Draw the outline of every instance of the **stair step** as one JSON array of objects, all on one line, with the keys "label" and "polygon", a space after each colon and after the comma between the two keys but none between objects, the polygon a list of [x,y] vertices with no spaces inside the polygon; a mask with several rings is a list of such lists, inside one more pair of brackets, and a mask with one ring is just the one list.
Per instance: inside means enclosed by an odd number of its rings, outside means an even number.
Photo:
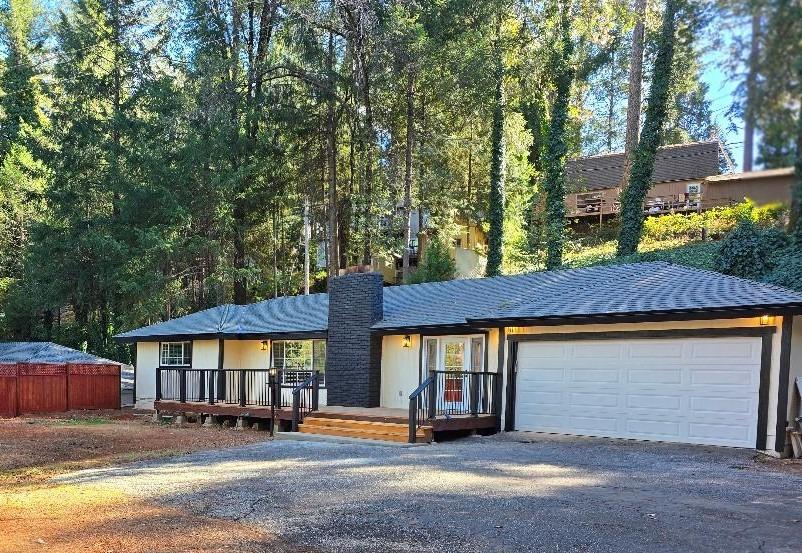
[{"label": "stair step", "polygon": [[388,431],[397,430],[404,433],[408,432],[408,424],[403,423],[367,421],[352,419],[339,419],[331,418],[305,417],[304,424],[313,424],[317,426],[359,427],[371,427],[388,429]]},{"label": "stair step", "polygon": [[[315,426],[307,426],[306,423],[299,426],[299,431],[303,433],[367,439],[397,442],[406,442],[409,436],[396,433],[390,433],[374,430],[366,430],[347,427]],[[417,435],[418,440],[423,441],[430,441],[426,434],[419,431]]]},{"label": "stair step", "polygon": [[[319,424],[317,420],[313,419],[307,419],[299,428],[305,427],[308,433],[318,429],[331,430],[356,431],[386,435],[394,435],[408,440],[409,429],[407,425],[394,425],[370,423],[355,424],[350,422],[343,424],[338,424],[328,421],[324,424]],[[419,428],[416,434],[422,438],[428,438],[431,434],[430,428]]]}]

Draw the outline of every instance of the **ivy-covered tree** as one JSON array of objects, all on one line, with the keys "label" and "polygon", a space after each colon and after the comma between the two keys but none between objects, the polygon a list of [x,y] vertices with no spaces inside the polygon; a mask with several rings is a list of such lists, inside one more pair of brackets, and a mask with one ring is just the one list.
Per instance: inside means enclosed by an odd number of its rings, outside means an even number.
[{"label": "ivy-covered tree", "polygon": [[551,269],[559,267],[562,263],[565,216],[565,161],[567,153],[566,134],[571,88],[574,77],[574,69],[572,64],[573,46],[571,35],[569,7],[568,3],[560,1],[554,8],[557,24],[558,34],[551,60],[550,71],[553,75],[555,89],[544,161],[544,187],[546,194],[546,268]]},{"label": "ivy-covered tree", "polygon": [[[489,209],[488,253],[486,271],[486,276],[496,276],[500,274],[503,260],[503,231],[505,207],[505,180],[506,174],[505,161],[506,149],[504,133],[505,104],[503,59],[499,43],[494,52],[496,69],[495,76],[495,92],[492,116],[491,135],[491,155],[490,176]],[[500,43],[500,29],[497,36],[497,42]]]},{"label": "ivy-covered tree", "polygon": [[619,256],[636,253],[641,237],[644,217],[643,203],[650,188],[656,153],[661,141],[663,126],[666,118],[671,81],[676,23],[679,0],[667,0],[663,17],[653,72],[643,130],[633,157],[628,185],[622,193],[621,204],[621,220],[617,250]]}]

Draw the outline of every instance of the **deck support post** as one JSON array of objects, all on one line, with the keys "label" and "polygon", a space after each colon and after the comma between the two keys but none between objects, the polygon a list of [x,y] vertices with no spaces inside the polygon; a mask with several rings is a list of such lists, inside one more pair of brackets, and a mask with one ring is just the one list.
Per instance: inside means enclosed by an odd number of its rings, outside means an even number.
[{"label": "deck support post", "polygon": [[470,415],[474,417],[478,416],[479,400],[480,373],[472,373],[470,376],[469,395],[470,405]]},{"label": "deck support post", "polygon": [[205,416],[203,423],[203,427],[210,428],[216,427],[220,425],[219,424],[214,415],[209,414]]},{"label": "deck support post", "polygon": [[162,423],[163,421],[163,417],[160,411],[156,410],[153,416],[153,422],[158,423]]},{"label": "deck support post", "polygon": [[239,370],[239,404],[242,408],[247,404],[246,391],[246,370]]},{"label": "deck support post", "polygon": [[174,425],[179,426],[185,426],[187,422],[187,418],[184,413],[179,413],[174,416]]},{"label": "deck support post", "polygon": [[160,401],[162,398],[162,369],[157,367],[156,372],[156,398],[155,396],[156,401]]},{"label": "deck support post", "polygon": [[432,382],[428,398],[428,419],[432,420],[436,418],[437,394],[437,377],[434,371],[430,371],[430,377],[432,377]]},{"label": "deck support post", "polygon": [[179,401],[182,403],[186,403],[186,370],[182,370],[178,369],[179,379]]},{"label": "deck support post", "polygon": [[237,419],[236,423],[235,430],[244,430],[249,427],[245,416],[238,416]]}]

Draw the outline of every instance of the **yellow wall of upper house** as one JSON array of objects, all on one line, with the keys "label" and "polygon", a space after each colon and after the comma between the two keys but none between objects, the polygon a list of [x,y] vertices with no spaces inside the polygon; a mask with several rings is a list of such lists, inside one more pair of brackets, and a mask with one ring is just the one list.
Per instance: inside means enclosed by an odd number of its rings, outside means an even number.
[{"label": "yellow wall of upper house", "polygon": [[[713,328],[762,327],[759,317],[745,318],[705,320],[652,322],[551,326],[508,327],[506,331],[508,336],[518,334],[539,334],[558,333],[562,334],[575,333],[625,331],[637,331],[683,329],[687,330]],[[772,351],[770,368],[769,399],[767,429],[767,450],[773,450],[775,442],[779,383],[780,349],[782,317],[772,317],[771,324],[776,329],[772,337]],[[795,331],[794,339],[802,345],[802,336]],[[505,350],[505,360],[509,350],[509,341]],[[798,353],[798,360],[802,363],[802,353]],[[506,403],[506,397],[503,397],[502,403]],[[797,369],[801,377],[802,369]],[[503,405],[502,413],[506,412]]]}]

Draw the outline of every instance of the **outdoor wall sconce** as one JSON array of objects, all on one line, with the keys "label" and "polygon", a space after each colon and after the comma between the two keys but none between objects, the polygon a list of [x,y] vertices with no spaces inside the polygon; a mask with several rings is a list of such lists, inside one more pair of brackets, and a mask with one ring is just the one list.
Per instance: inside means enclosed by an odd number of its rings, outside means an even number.
[{"label": "outdoor wall sconce", "polygon": [[260,347],[261,351],[267,351],[268,349],[268,341],[264,340],[262,341],[261,342]]},{"label": "outdoor wall sconce", "polygon": [[404,335],[402,339],[402,347],[407,348],[411,347],[411,339],[410,335]]},{"label": "outdoor wall sconce", "polygon": [[762,315],[760,318],[760,325],[765,326],[773,324],[774,320],[774,317],[770,315]]}]

